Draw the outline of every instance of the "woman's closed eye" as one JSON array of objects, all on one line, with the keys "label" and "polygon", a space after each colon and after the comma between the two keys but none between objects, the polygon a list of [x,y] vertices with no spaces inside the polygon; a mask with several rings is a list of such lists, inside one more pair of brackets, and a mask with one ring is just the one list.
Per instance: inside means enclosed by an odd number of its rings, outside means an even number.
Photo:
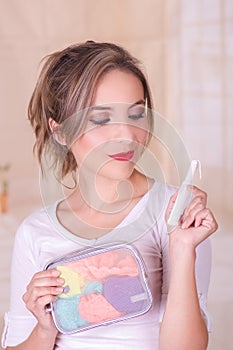
[{"label": "woman's closed eye", "polygon": [[143,111],[144,112],[130,114],[128,117],[129,118],[133,120],[138,120],[145,117],[145,112]]},{"label": "woman's closed eye", "polygon": [[99,113],[97,114],[92,115],[89,117],[89,121],[91,122],[95,125],[102,125],[106,124],[111,120],[109,114],[110,113]]},{"label": "woman's closed eye", "polygon": [[99,119],[101,120],[97,119],[90,119],[91,122],[96,125],[102,125],[107,124],[110,120],[110,118],[106,118],[104,119]]}]

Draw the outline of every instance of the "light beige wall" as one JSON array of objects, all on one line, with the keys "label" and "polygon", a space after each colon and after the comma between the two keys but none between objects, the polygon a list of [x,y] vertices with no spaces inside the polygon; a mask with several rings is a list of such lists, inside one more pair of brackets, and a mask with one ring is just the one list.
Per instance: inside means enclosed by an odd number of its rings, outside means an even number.
[{"label": "light beige wall", "polygon": [[167,27],[170,32],[170,38],[166,57],[169,61],[167,67],[166,90],[168,94],[168,100],[166,104],[166,115],[172,119],[184,138],[186,144],[194,158],[196,157],[203,162],[203,184],[210,196],[210,200],[220,217],[225,216],[231,217],[233,211],[232,207],[233,201],[233,184],[232,180],[233,170],[233,87],[233,2],[227,0],[173,1],[175,11],[171,17]]},{"label": "light beige wall", "polygon": [[26,114],[26,109],[39,69],[39,61],[47,54],[55,50],[61,49],[70,44],[90,39],[100,41],[111,41],[123,45],[142,60],[150,77],[153,94],[156,98],[156,108],[163,113],[165,109],[165,54],[164,50],[165,44],[165,10],[164,1],[160,0],[153,1],[149,0],[141,1],[125,0],[87,0],[12,0],[8,1],[0,0],[0,73],[1,77],[0,90],[1,111],[0,116],[1,133],[0,140],[0,165],[9,162],[13,165],[10,172],[11,197],[10,195],[11,207],[17,205],[23,201],[37,200],[38,186],[38,169],[36,161],[32,158],[32,150],[33,138]]}]

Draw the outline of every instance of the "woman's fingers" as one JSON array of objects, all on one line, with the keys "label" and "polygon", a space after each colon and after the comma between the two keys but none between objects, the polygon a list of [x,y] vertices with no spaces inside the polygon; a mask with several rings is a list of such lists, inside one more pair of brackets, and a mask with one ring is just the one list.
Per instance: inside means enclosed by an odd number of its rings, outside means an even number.
[{"label": "woman's fingers", "polygon": [[174,206],[178,193],[178,191],[176,191],[171,197],[168,204],[165,215],[165,217],[166,223],[168,219]]},{"label": "woman's fingers", "polygon": [[[192,218],[194,222],[195,213],[206,207],[207,203],[207,194],[203,191],[202,191],[195,186],[188,186],[188,188],[190,191],[194,196],[194,197],[185,210],[183,214],[182,222],[183,221],[189,216],[190,216],[189,222]],[[191,221],[190,225],[192,223]]]},{"label": "woman's fingers", "polygon": [[[211,211],[206,207],[207,199],[207,194],[195,186],[188,186],[189,190],[194,196],[194,197],[189,204],[185,210],[181,218],[178,226],[173,230],[173,234],[171,238],[173,240],[189,242],[189,244],[193,246],[197,246],[202,241],[215,231],[218,227],[217,223]],[[167,220],[176,200],[177,192],[171,197],[166,213],[166,220]]]},{"label": "woman's fingers", "polygon": [[38,318],[39,315],[45,312],[45,306],[52,302],[56,300],[57,296],[55,295],[49,294],[45,294],[47,295],[44,295],[35,299],[31,298],[28,299],[25,303],[26,307]]},{"label": "woman's fingers", "polygon": [[189,210],[190,212],[194,207],[198,206],[202,206],[203,208],[206,207],[207,203],[207,199],[204,195],[200,194],[197,194],[191,201],[187,207],[184,212],[184,214],[188,215],[189,214]]},{"label": "woman's fingers", "polygon": [[[196,187],[197,186],[188,185],[188,189],[194,196],[194,197],[185,210],[183,214],[183,219],[188,216],[191,211],[193,211],[192,214],[193,216],[194,212],[193,209],[198,206],[199,208],[200,209],[206,207],[207,201],[207,194],[203,191]],[[178,191],[177,191],[171,196],[165,215],[166,222],[167,221],[174,206],[178,193]]]},{"label": "woman's fingers", "polygon": [[[207,195],[206,193],[195,186],[188,185],[188,190],[191,192],[189,193],[194,195],[193,199],[190,202],[182,215],[180,219],[180,224],[183,228],[187,228],[193,224],[195,220],[195,217],[198,212],[206,207],[207,199]],[[165,217],[167,221],[169,219],[168,218],[174,206],[177,196],[178,192],[177,192],[170,198]]]},{"label": "woman's fingers", "polygon": [[46,278],[50,278],[59,277],[60,273],[60,271],[55,269],[51,269],[53,270],[46,270],[35,273],[35,276],[34,274],[33,279],[34,281]]},{"label": "woman's fingers", "polygon": [[195,247],[197,246],[214,232],[217,230],[218,226],[213,214],[212,213],[209,208],[205,208],[200,211],[199,211],[195,217],[195,221],[194,221],[193,225],[186,228],[179,227],[177,230],[176,235],[176,239],[178,238],[179,241],[183,241],[190,244],[191,246]]},{"label": "woman's fingers", "polygon": [[62,288],[61,287],[64,283],[64,279],[58,277],[60,273],[58,270],[56,274],[55,272],[53,272],[57,270],[53,270],[49,271],[43,271],[35,274],[31,281],[27,287],[27,292],[25,293],[25,297],[29,297],[31,296],[35,297],[39,297],[46,294],[52,294],[57,295]]},{"label": "woman's fingers", "polygon": [[185,210],[181,218],[180,219],[180,224],[183,229],[187,228],[194,224],[196,215],[199,212],[206,207],[207,201],[207,195],[206,193],[195,186],[188,186],[189,191],[194,195],[194,197],[189,204]]},{"label": "woman's fingers", "polygon": [[188,185],[188,190],[194,195],[194,199],[195,197],[199,197],[203,199],[202,200],[206,206],[207,202],[207,193],[204,191],[193,185]]},{"label": "woman's fingers", "polygon": [[33,277],[28,285],[26,291],[23,296],[23,300],[27,308],[35,317],[42,328],[46,331],[57,331],[53,321],[51,313],[46,311],[46,306],[57,299],[57,295],[61,294],[63,292],[63,288],[64,280],[58,276],[60,276],[60,272],[56,270],[47,270],[36,273]]},{"label": "woman's fingers", "polygon": [[204,204],[200,202],[196,202],[195,205],[193,203],[190,209],[190,207],[186,209],[183,215],[182,215],[180,224],[183,229],[187,228],[193,225],[194,225],[195,221],[196,221],[196,217],[199,212],[205,208]]},{"label": "woman's fingers", "polygon": [[23,295],[23,299],[28,309],[35,314],[38,313],[35,311],[41,308],[44,309],[45,305],[56,299],[56,296],[62,293],[63,289],[62,285],[64,284],[64,279],[59,278],[60,272],[56,270],[48,270],[46,271],[42,271],[35,274],[27,287],[27,292]]},{"label": "woman's fingers", "polygon": [[34,302],[41,297],[45,296],[46,295],[53,295],[55,296],[60,294],[63,292],[63,288],[61,287],[52,287],[48,286],[44,287],[44,286],[42,287],[35,287],[31,290],[24,294],[24,300],[26,303],[29,299],[32,300]]},{"label": "woman's fingers", "polygon": [[64,279],[55,277],[52,278],[50,277],[46,278],[41,278],[34,280],[33,279],[29,285],[28,284],[27,290],[33,289],[38,287],[49,286],[53,287],[55,286],[59,286],[63,284],[64,283]]},{"label": "woman's fingers", "polygon": [[27,290],[28,290],[32,288],[44,286],[54,286],[61,285],[64,283],[64,279],[63,279],[59,277],[60,273],[60,271],[56,270],[49,270],[45,271],[42,271],[35,274],[32,279],[27,288]]},{"label": "woman's fingers", "polygon": [[196,215],[194,226],[195,227],[201,227],[205,230],[209,232],[209,234],[213,233],[218,227],[218,225],[216,221],[214,216],[210,210],[211,209],[206,208],[202,210]]}]

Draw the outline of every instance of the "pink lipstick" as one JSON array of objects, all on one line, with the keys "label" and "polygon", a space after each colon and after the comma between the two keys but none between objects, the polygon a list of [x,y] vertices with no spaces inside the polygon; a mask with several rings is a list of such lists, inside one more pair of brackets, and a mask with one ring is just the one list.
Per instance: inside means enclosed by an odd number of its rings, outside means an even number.
[{"label": "pink lipstick", "polygon": [[134,153],[133,149],[132,151],[118,153],[116,154],[110,155],[108,156],[116,160],[121,161],[130,161],[133,157]]}]

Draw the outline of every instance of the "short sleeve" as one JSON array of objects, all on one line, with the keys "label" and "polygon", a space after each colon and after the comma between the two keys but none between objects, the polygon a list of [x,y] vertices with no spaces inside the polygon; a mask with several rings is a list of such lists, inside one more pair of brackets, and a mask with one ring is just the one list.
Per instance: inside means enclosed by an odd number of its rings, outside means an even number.
[{"label": "short sleeve", "polygon": [[[210,239],[205,239],[196,249],[196,257],[195,270],[197,290],[199,301],[200,306],[202,314],[207,326],[208,331],[211,332],[212,330],[212,322],[211,317],[207,309],[207,298],[210,279],[211,265],[211,244]],[[162,244],[162,259],[163,271],[161,296],[160,313],[160,321],[161,323],[164,315],[169,287],[170,274],[169,251],[169,236],[166,232],[166,236],[161,240]]]},{"label": "short sleeve", "polygon": [[36,319],[27,309],[22,299],[22,297],[26,290],[26,287],[32,277],[36,271],[35,261],[33,255],[33,245],[28,238],[27,239],[24,224],[22,223],[16,234],[13,251],[11,270],[11,283],[10,306],[9,312],[5,314],[5,325],[2,337],[2,344],[3,348],[10,346],[16,346],[28,338],[36,323]]}]

